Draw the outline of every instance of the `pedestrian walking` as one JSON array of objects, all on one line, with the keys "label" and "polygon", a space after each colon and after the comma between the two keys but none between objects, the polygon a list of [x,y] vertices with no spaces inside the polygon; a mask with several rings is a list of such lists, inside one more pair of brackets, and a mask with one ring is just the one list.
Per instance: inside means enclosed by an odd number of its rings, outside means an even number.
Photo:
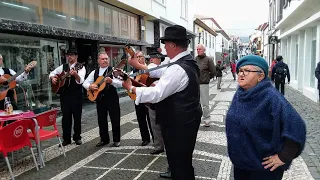
[{"label": "pedestrian walking", "polygon": [[220,59],[217,63],[216,68],[217,83],[217,89],[221,89],[221,80],[222,82],[223,71],[225,68],[222,64],[221,60]]},{"label": "pedestrian walking", "polygon": [[274,81],[276,89],[277,89],[281,88],[281,92],[284,96],[285,92],[285,80],[286,76],[288,80],[288,85],[290,82],[290,72],[287,64],[283,62],[283,57],[281,56],[277,56],[276,61],[277,59],[277,63],[274,66],[272,70],[271,80]]},{"label": "pedestrian walking", "polygon": [[205,125],[203,126],[207,127],[210,127],[209,120],[210,122],[210,117],[209,96],[209,83],[212,78],[216,75],[216,69],[212,58],[208,57],[205,52],[206,50],[205,46],[201,44],[197,45],[197,50],[198,56],[196,57],[196,61],[199,67],[200,71],[199,81],[200,85],[200,100],[203,111],[203,118]]}]

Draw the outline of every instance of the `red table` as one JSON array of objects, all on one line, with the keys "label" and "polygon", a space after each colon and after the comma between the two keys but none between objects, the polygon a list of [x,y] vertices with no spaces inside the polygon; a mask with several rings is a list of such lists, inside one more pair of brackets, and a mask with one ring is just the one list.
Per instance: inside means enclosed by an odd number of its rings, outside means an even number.
[{"label": "red table", "polygon": [[0,110],[0,122],[3,122],[11,120],[22,120],[31,119],[34,121],[35,125],[35,130],[38,143],[37,148],[38,153],[40,162],[40,168],[43,168],[44,166],[44,162],[43,157],[41,151],[40,139],[39,135],[38,124],[36,118],[36,114],[35,116],[34,112],[30,111],[25,112],[15,110],[14,112],[16,111],[16,113],[9,115],[4,114],[3,111]]}]

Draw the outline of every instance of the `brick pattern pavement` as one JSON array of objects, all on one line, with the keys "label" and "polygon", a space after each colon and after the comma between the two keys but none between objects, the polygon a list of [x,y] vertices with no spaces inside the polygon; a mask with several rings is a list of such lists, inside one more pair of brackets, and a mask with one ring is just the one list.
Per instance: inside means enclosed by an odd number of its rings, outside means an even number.
[{"label": "brick pattern pavement", "polygon": [[[66,148],[68,157],[64,158],[56,145],[50,146],[45,149],[47,153],[45,155],[46,167],[37,172],[34,167],[29,157],[23,159],[18,162],[14,169],[17,179],[102,179],[123,180],[130,179],[149,180],[160,179],[158,173],[166,170],[167,165],[165,153],[158,155],[149,155],[150,150],[152,149],[151,144],[144,147],[140,146],[141,140],[137,122],[132,101],[128,100],[121,103],[130,105],[130,112],[126,113],[121,119],[121,125],[122,135],[121,146],[116,148],[109,145],[102,148],[96,148],[95,144],[99,141],[97,125],[83,133],[83,138],[84,144],[80,146],[71,145]],[[211,127],[206,127],[200,126],[195,149],[193,162],[197,179],[233,179],[232,164],[228,157],[225,130],[225,117],[237,85],[230,73],[223,78],[222,90],[217,90],[215,81],[210,84]],[[292,103],[305,119],[307,121],[312,120],[308,123],[308,131],[308,145],[302,155],[295,160],[291,168],[285,174],[283,179],[297,179],[301,180],[318,179],[316,171],[318,167],[313,157],[318,157],[316,146],[319,142],[315,139],[319,137],[318,128],[309,125],[316,125],[317,121],[313,115],[315,109],[320,109],[316,104],[310,107],[310,102],[296,95],[294,91],[287,89],[288,94],[287,98],[291,103],[291,98],[296,99]],[[87,118],[84,122],[91,124],[97,123],[95,110],[87,113]],[[3,169],[0,173],[0,179],[4,179],[8,177],[7,169]],[[305,104],[303,107],[298,98]],[[112,129],[110,123],[108,128]]]}]

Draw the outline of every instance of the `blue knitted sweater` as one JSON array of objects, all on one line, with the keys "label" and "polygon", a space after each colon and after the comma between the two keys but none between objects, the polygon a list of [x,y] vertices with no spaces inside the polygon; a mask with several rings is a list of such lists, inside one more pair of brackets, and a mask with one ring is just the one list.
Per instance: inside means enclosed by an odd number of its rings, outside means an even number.
[{"label": "blue knitted sweater", "polygon": [[[306,129],[305,124],[301,117],[293,107],[288,102],[272,85],[269,79],[265,77],[265,79],[252,88],[246,91],[240,87],[238,87],[229,110],[226,117],[226,130],[228,145],[228,152],[231,160],[235,167],[253,171],[265,170],[261,164],[264,158],[278,153],[282,150],[285,137],[300,144],[299,152],[296,156],[300,155],[304,147],[306,136]],[[290,162],[279,168],[287,170],[292,162]]]}]

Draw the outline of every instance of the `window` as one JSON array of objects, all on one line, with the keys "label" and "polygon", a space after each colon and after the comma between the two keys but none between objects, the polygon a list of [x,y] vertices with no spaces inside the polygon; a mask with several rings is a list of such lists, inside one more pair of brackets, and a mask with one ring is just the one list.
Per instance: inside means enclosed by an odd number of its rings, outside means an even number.
[{"label": "window", "polygon": [[128,35],[129,37],[128,25],[129,27],[128,15],[121,13],[120,12],[121,16],[120,14],[121,29],[121,36],[127,37]]},{"label": "window", "polygon": [[211,40],[211,35],[209,35],[209,48],[211,48],[211,43],[212,45]]},{"label": "window", "polygon": [[208,35],[206,31],[205,36],[205,45],[207,48],[208,42],[207,44],[208,40]]},{"label": "window", "polygon": [[316,36],[317,38],[317,28],[315,27],[313,28],[312,29],[312,37],[311,54],[311,62],[310,79],[311,79],[310,83],[310,87],[315,87],[315,79],[314,75],[316,64],[316,53],[317,49],[316,48],[317,40]]},{"label": "window", "polygon": [[111,13],[112,14],[110,9],[108,8],[104,8],[105,12],[104,10],[104,16],[105,32],[107,34],[112,34],[112,17]]},{"label": "window", "polygon": [[89,1],[85,0],[78,0],[76,1],[75,2],[75,7],[74,5],[75,10],[75,14],[76,16],[70,19],[75,20],[78,22],[88,23],[89,15],[89,10],[90,6],[89,5]]},{"label": "window", "polygon": [[181,17],[185,19],[187,19],[188,11],[188,0],[181,0]]}]

